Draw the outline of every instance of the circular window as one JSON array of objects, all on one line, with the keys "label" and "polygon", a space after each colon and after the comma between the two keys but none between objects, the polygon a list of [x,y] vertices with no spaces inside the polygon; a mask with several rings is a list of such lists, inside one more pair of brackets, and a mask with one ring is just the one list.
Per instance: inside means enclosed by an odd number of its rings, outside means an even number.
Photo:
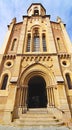
[{"label": "circular window", "polygon": [[6,64],[7,66],[11,66],[11,62],[7,62]]},{"label": "circular window", "polygon": [[6,68],[12,67],[13,65],[13,61],[11,60],[7,60],[4,65]]},{"label": "circular window", "polygon": [[67,62],[65,61],[62,62],[63,65],[67,65]]},{"label": "circular window", "polygon": [[64,67],[68,67],[70,64],[69,60],[62,59],[64,60],[61,61],[61,65]]}]

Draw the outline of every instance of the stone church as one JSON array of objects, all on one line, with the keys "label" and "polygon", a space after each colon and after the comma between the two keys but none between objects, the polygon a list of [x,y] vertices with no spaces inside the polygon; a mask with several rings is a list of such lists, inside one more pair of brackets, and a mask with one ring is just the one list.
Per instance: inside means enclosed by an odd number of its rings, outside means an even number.
[{"label": "stone church", "polygon": [[9,26],[8,24],[8,30],[5,37],[3,47],[0,52],[0,123],[11,124],[9,123],[14,122],[18,125],[28,126],[33,125],[50,125],[50,124],[54,125],[59,123],[59,124],[68,122],[71,120],[72,112],[72,46],[68,35],[66,29],[66,25],[62,22],[61,18],[57,17],[57,21],[55,22],[50,20],[50,15],[46,15],[46,10],[41,3],[32,3],[28,9],[27,11],[27,15],[23,15],[23,21],[17,23],[15,17],[11,22]]}]

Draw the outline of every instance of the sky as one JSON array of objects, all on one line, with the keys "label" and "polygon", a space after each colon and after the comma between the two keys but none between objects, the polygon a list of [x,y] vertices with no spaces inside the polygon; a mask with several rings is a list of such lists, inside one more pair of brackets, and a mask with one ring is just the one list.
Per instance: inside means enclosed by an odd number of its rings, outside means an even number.
[{"label": "sky", "polygon": [[3,43],[4,39],[4,38],[6,34],[7,30],[7,25],[9,25],[10,24],[12,19],[15,17],[16,17],[17,21],[18,22],[19,22],[23,21],[22,17],[23,15],[27,15],[27,10],[29,6],[33,3],[41,3],[44,7],[46,9],[46,13],[47,15],[51,15],[51,21],[56,21],[58,15],[66,25],[66,29],[70,38],[70,39],[72,43],[72,0],[0,0],[0,49]]}]

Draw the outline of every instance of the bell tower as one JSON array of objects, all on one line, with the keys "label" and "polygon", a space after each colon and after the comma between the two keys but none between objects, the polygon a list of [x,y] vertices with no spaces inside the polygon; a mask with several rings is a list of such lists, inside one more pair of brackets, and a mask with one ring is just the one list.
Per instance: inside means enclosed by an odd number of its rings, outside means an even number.
[{"label": "bell tower", "polygon": [[44,16],[46,13],[46,11],[42,4],[38,3],[35,3],[31,4],[32,5],[28,8],[27,12],[29,17],[30,16],[38,15],[41,16],[39,15]]}]

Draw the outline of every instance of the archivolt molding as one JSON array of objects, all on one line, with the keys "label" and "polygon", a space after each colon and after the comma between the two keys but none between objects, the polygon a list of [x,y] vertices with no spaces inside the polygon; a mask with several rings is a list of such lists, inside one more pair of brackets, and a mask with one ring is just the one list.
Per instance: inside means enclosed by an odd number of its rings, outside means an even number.
[{"label": "archivolt molding", "polygon": [[[47,64],[43,62],[44,63],[40,62],[30,62],[32,63],[28,63],[24,66],[25,70],[26,70],[31,67],[35,65],[40,65],[48,69],[49,68],[50,68],[54,65],[50,64]],[[22,66],[23,66],[23,65],[22,64]]]},{"label": "archivolt molding", "polygon": [[31,26],[32,31],[33,30],[36,28],[37,28],[41,29],[39,28],[41,27],[39,23],[36,23],[35,25],[35,21],[33,26]]},{"label": "archivolt molding", "polygon": [[18,85],[21,85],[19,86],[24,85],[28,85],[28,82],[30,78],[37,75],[41,76],[45,79],[46,83],[46,86],[57,84],[55,83],[55,79],[54,74],[53,74],[51,69],[49,69],[44,65],[40,63],[33,63],[35,64],[30,64],[32,65],[26,66],[28,67],[24,69],[21,74],[18,80]]}]

